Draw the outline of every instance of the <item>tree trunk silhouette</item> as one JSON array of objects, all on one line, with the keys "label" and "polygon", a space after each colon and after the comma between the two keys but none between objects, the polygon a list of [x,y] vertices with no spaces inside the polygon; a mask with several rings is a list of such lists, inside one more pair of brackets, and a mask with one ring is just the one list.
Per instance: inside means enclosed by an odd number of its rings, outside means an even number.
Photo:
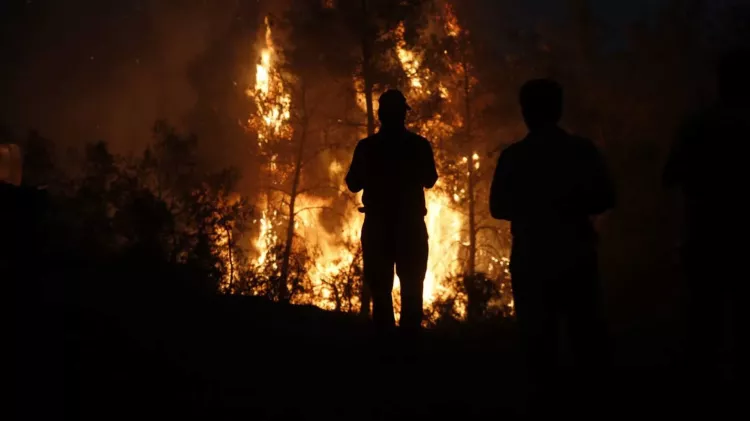
[{"label": "tree trunk silhouette", "polygon": [[[284,250],[282,258],[282,268],[280,280],[280,298],[285,301],[290,298],[289,294],[288,281],[290,262],[295,231],[296,201],[298,195],[303,159],[304,150],[307,134],[308,122],[306,114],[302,119],[300,138],[295,160],[293,181],[289,200],[288,215],[288,220]],[[302,99],[303,107],[306,107],[305,100],[305,91],[303,87],[302,92]]]},{"label": "tree trunk silhouette", "polygon": [[474,157],[474,152],[472,146],[473,141],[472,136],[472,127],[471,104],[470,97],[471,91],[469,69],[468,61],[464,55],[463,60],[464,80],[465,112],[466,141],[469,155],[468,160],[468,194],[469,198],[468,202],[469,208],[469,255],[467,269],[467,275],[473,278],[476,271],[476,253],[477,249],[476,240],[476,206],[475,202]]},{"label": "tree trunk silhouette", "polygon": [[232,233],[229,225],[225,223],[224,227],[227,234],[227,244],[229,267],[229,275],[227,289],[227,291],[230,295],[232,292],[234,277],[234,264],[233,259],[234,257],[232,251]]},{"label": "tree trunk silhouette", "polygon": [[[367,132],[368,136],[372,136],[375,132],[375,123],[373,97],[373,83],[371,70],[372,52],[372,40],[367,0],[362,0],[362,15],[363,19],[361,45],[362,53],[362,74],[364,85],[364,91],[367,115]],[[370,314],[371,293],[365,282],[363,282],[360,297],[361,306],[360,309],[360,315],[369,318]]]},{"label": "tree trunk silhouette", "polygon": [[467,318],[469,322],[477,321],[481,316],[481,294],[477,294],[481,289],[476,274],[477,236],[476,209],[476,193],[475,166],[478,161],[474,159],[472,114],[471,97],[471,85],[470,66],[467,56],[468,41],[464,39],[462,56],[464,103],[464,113],[466,144],[466,149],[468,153],[467,168],[468,218],[469,225],[468,229],[469,241],[468,259],[464,276],[464,285],[467,295]]}]

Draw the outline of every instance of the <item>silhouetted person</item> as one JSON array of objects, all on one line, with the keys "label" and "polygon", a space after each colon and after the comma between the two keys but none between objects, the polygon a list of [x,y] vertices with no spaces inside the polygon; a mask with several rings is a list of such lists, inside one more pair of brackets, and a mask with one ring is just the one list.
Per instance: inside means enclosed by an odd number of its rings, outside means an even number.
[{"label": "silhouetted person", "polygon": [[[718,67],[718,101],[708,109],[698,113],[683,124],[664,170],[664,180],[667,186],[679,188],[683,198],[684,228],[682,250],[683,266],[688,288],[689,360],[697,371],[690,375],[715,391],[722,359],[721,348],[728,349],[725,334],[727,325],[734,327],[729,340],[739,347],[748,340],[739,336],[744,330],[740,323],[744,318],[738,314],[748,299],[746,267],[746,240],[748,211],[747,200],[747,151],[750,140],[750,51],[735,51],[724,56]],[[735,348],[734,354],[742,364],[749,355]]]},{"label": "silhouetted person", "polygon": [[381,124],[379,132],[360,141],[355,149],[353,159],[345,181],[352,192],[364,191],[362,197],[365,215],[361,236],[364,265],[364,278],[372,293],[373,305],[373,319],[381,328],[394,326],[394,314],[391,294],[394,280],[394,264],[401,283],[401,314],[400,325],[406,329],[419,330],[423,316],[422,303],[423,283],[427,268],[428,248],[428,235],[424,219],[426,212],[424,189],[433,187],[438,178],[430,143],[424,138],[407,130],[405,126],[406,112],[410,109],[403,94],[396,90],[389,90],[380,96],[378,114]]},{"label": "silhouetted person", "polygon": [[562,113],[562,87],[552,80],[532,80],[524,85],[520,93],[520,103],[524,119],[529,130],[527,137],[505,149],[500,156],[491,188],[490,207],[492,217],[510,221],[513,240],[510,268],[516,313],[533,384],[545,390],[557,370],[559,326],[564,321],[573,353],[574,361],[579,368],[594,369],[605,355],[605,328],[598,309],[597,237],[591,218],[613,208],[615,199],[612,184],[603,159],[591,141],[568,134],[557,125]]}]

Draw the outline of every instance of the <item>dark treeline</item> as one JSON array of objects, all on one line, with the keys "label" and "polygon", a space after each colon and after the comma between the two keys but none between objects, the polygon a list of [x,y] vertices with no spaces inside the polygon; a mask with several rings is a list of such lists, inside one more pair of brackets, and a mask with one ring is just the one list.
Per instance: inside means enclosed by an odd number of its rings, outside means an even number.
[{"label": "dark treeline", "polygon": [[[244,252],[238,245],[254,211],[247,200],[234,193],[239,172],[230,168],[211,171],[200,165],[197,158],[198,139],[194,136],[181,134],[165,122],[159,121],[153,126],[153,142],[141,155],[126,158],[112,153],[105,142],[89,143],[81,150],[58,150],[52,141],[33,131],[18,143],[23,151],[23,180],[19,190],[26,198],[18,203],[44,213],[34,222],[45,235],[32,244],[39,252],[17,255],[39,261],[53,259],[67,268],[71,266],[88,267],[106,266],[120,277],[125,270],[133,276],[125,286],[112,282],[99,282],[95,285],[80,285],[82,292],[91,291],[140,289],[140,293],[158,293],[183,288],[214,294],[224,279],[229,279],[231,261],[241,261]],[[139,284],[139,273],[160,273],[155,284]]]}]

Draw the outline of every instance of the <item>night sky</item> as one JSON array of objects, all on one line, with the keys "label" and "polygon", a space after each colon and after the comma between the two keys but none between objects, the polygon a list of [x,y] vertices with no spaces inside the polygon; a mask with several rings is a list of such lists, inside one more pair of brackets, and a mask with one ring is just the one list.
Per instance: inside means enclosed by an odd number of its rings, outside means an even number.
[{"label": "night sky", "polygon": [[[166,118],[177,123],[196,101],[195,93],[186,76],[189,65],[214,42],[218,42],[235,17],[236,0],[141,0],[119,1],[79,0],[6,0],[2,5],[2,45],[7,60],[0,72],[2,93],[0,123],[17,133],[33,128],[59,141],[76,143],[105,139],[124,152],[141,149],[142,145],[134,139],[148,139],[148,131],[155,118]],[[517,6],[502,6],[495,0],[477,0],[473,25],[488,44],[501,38],[495,35],[507,25],[531,26],[540,21],[565,22],[566,2],[554,0],[533,0],[514,2]],[[648,19],[667,0],[592,0],[594,14],[607,26],[623,29],[628,22]],[[513,16],[501,16],[500,7],[512,10]],[[215,75],[232,83],[229,76]],[[252,69],[249,53],[247,66]]]}]

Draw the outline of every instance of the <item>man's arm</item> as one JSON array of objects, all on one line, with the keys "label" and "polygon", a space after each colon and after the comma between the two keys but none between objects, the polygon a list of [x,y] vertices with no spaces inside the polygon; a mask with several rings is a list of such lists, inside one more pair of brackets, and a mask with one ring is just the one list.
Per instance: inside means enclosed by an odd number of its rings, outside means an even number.
[{"label": "man's arm", "polygon": [[511,179],[511,168],[506,149],[502,152],[499,158],[491,186],[490,193],[490,212],[493,218],[511,221],[512,217]]},{"label": "man's arm", "polygon": [[434,186],[438,178],[434,157],[434,153],[430,143],[425,139],[424,141],[426,146],[424,163],[424,167],[422,173],[422,180],[421,180],[423,187],[428,189]]},{"label": "man's arm", "polygon": [[351,192],[356,193],[362,190],[365,186],[365,169],[363,153],[362,142],[360,141],[355,148],[352,161],[348,172],[345,179],[347,186]]}]

